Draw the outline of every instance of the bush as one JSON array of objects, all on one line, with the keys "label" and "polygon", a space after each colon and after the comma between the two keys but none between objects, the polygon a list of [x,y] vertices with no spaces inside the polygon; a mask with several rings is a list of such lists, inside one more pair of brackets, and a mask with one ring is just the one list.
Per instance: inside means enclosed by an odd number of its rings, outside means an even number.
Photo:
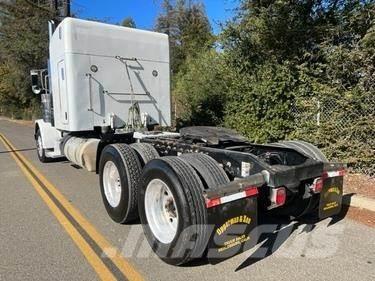
[{"label": "bush", "polygon": [[176,84],[173,93],[176,99],[178,126],[199,125],[219,125],[223,123],[225,105],[226,101],[228,85],[228,71],[223,62],[222,54],[216,52],[216,50],[212,50],[204,52],[193,58],[188,58],[182,70],[176,78]]},{"label": "bush", "polygon": [[226,107],[225,122],[226,126],[236,129],[254,142],[259,142],[274,141],[284,139],[293,128],[293,116],[291,113],[291,105],[293,104],[294,94],[293,92],[296,85],[296,81],[295,74],[290,69],[287,64],[281,65],[273,63],[269,63],[261,66],[255,74],[235,74],[232,85],[228,97],[228,102]]}]

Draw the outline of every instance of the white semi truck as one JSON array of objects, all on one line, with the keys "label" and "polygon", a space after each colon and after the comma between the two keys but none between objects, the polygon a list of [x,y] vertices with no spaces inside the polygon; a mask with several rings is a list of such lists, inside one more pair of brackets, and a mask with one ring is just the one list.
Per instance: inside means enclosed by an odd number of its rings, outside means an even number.
[{"label": "white semi truck", "polygon": [[187,127],[178,132],[167,132],[160,128],[171,127],[170,72],[168,35],[72,18],[66,18],[56,27],[50,22],[50,51],[48,69],[31,71],[33,92],[42,96],[43,118],[35,122],[35,136],[39,161],[46,162],[63,157],[80,166],[99,175],[102,198],[109,216],[117,223],[127,223],[139,217],[148,240],[155,253],[166,262],[177,265],[205,256],[214,261],[219,261],[245,251],[256,243],[256,231],[258,211],[297,218],[317,211],[321,219],[338,214],[341,209],[343,177],[343,165],[329,162],[319,149],[309,143],[298,141],[284,141],[279,143],[264,145],[253,144],[237,133],[229,129],[213,127]]}]

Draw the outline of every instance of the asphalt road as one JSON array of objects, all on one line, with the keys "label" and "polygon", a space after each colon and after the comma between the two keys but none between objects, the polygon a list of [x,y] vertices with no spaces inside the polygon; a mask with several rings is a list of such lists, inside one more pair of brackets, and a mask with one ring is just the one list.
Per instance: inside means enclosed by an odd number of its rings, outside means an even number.
[{"label": "asphalt road", "polygon": [[[141,226],[138,222],[131,225],[119,225],[111,221],[103,206],[96,175],[76,168],[66,161],[44,164],[38,162],[33,137],[33,128],[0,119],[0,132],[32,166],[37,177],[43,177],[42,182],[48,181],[57,191],[66,201],[67,210],[73,213],[78,210],[78,222],[97,243],[86,243],[70,224],[53,206],[38,188],[38,184],[23,167],[22,169],[10,149],[0,141],[0,280],[89,280],[106,279],[108,272],[119,279],[156,280],[328,280],[375,280],[375,229],[346,218],[336,221],[329,219],[316,223],[312,222],[286,225],[277,233],[266,233],[260,243],[253,249],[217,265],[211,265],[203,260],[183,267],[176,267],[165,264],[154,255],[143,236]],[[117,251],[121,253],[121,257],[109,259]],[[118,270],[110,270],[114,263]],[[124,270],[125,274],[118,273],[119,268]]]}]

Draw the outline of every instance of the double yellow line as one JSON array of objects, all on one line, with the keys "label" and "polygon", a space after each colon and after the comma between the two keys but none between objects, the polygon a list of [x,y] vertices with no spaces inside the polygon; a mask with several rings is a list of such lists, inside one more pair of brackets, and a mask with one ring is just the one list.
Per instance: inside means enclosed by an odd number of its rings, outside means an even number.
[{"label": "double yellow line", "polygon": [[[0,139],[4,145],[10,152],[17,164],[61,225],[69,235],[98,275],[101,280],[144,280],[142,276],[135,269],[131,264],[122,257],[120,252],[107,241],[83,215],[61,194],[55,186],[51,183],[18,151],[4,135],[0,134]],[[105,252],[110,250],[110,255],[107,256]]]}]

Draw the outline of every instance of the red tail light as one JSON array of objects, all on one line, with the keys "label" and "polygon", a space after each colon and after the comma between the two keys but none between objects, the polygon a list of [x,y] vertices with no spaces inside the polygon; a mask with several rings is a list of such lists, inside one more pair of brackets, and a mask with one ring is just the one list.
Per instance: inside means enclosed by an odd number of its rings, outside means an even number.
[{"label": "red tail light", "polygon": [[312,192],[315,193],[320,193],[322,191],[323,187],[323,178],[316,178],[313,183],[311,187]]},{"label": "red tail light", "polygon": [[286,200],[286,191],[284,187],[280,187],[282,188],[278,188],[276,192],[276,205],[280,206],[285,204]]},{"label": "red tail light", "polygon": [[285,187],[278,187],[280,188],[275,188],[270,190],[270,198],[271,204],[268,208],[268,209],[272,209],[284,205],[286,201],[286,191]]}]

